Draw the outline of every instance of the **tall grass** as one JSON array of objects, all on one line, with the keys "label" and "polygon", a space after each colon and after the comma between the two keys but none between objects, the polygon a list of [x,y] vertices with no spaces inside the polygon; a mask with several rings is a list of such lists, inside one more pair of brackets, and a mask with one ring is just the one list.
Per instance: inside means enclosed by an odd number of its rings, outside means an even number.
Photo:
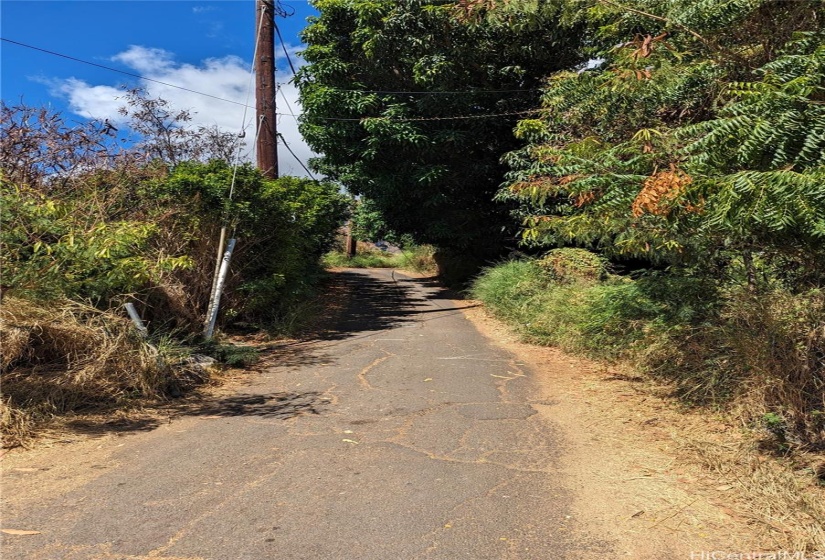
[{"label": "tall grass", "polygon": [[472,285],[471,296],[482,301],[493,314],[511,324],[526,340],[603,360],[621,361],[672,385],[674,395],[689,405],[735,408],[743,421],[757,429],[768,428],[779,448],[825,448],[825,295],[820,289],[794,293],[776,287],[756,292],[745,287],[725,287],[701,277],[671,273],[651,273],[637,279],[607,275],[600,278],[589,269],[579,271],[570,259],[564,266],[565,277],[548,270],[547,259],[504,262],[483,272]]},{"label": "tall grass", "polygon": [[658,328],[657,317],[660,308],[647,297],[635,282],[618,277],[606,282],[556,282],[534,261],[510,261],[487,270],[475,281],[470,292],[473,297],[482,301],[496,315],[512,324],[528,340],[538,344],[558,346],[562,349],[601,359],[614,360],[627,356],[644,337],[652,335]]},{"label": "tall grass", "polygon": [[356,254],[351,257],[340,251],[332,251],[323,256],[322,263],[325,267],[336,268],[393,268],[411,270],[417,272],[431,272],[435,270],[435,264],[433,260],[434,249],[426,244],[403,250],[399,253],[393,253],[368,249],[360,248]]}]

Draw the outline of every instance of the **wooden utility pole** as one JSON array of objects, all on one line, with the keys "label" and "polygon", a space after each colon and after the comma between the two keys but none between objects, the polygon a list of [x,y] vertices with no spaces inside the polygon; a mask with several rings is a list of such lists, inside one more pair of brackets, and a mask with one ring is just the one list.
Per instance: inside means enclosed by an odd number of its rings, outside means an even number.
[{"label": "wooden utility pole", "polygon": [[277,135],[275,98],[276,94],[275,74],[274,39],[275,12],[273,4],[266,0],[256,0],[257,6],[256,12],[259,31],[256,38],[256,49],[257,57],[255,61],[256,91],[256,123],[258,128],[257,145],[257,165],[265,176],[273,179],[278,177]]},{"label": "wooden utility pole", "polygon": [[351,219],[347,222],[346,229],[345,249],[346,257],[349,259],[353,258],[357,251],[357,241],[353,234],[353,223]]}]

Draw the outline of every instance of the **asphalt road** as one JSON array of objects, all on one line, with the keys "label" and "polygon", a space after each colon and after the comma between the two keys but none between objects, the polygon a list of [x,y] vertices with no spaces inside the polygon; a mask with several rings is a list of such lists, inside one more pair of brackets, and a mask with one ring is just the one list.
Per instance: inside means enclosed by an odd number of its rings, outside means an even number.
[{"label": "asphalt road", "polygon": [[[538,393],[523,365],[479,335],[445,291],[427,279],[414,279],[389,270],[340,272],[356,297],[320,340],[278,346],[270,350],[278,365],[267,367],[253,383],[235,394],[194,406],[164,426],[123,438],[109,460],[87,481],[66,484],[67,491],[15,501],[4,513],[3,527],[37,528],[39,535],[4,535],[2,559],[158,558],[227,560],[300,559],[540,559],[609,558],[610,546],[587,532],[587,520],[576,519],[568,509],[571,497],[558,470],[561,444],[557,429],[536,415],[532,404]],[[20,469],[4,479],[4,495],[13,496],[34,473]],[[66,447],[65,461],[72,461],[71,446]]]}]

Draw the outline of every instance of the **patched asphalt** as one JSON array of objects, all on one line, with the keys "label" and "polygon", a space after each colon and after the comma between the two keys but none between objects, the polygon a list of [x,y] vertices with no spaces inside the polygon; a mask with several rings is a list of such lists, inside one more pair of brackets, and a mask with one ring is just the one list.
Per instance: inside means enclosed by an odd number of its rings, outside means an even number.
[{"label": "patched asphalt", "polygon": [[[238,393],[195,405],[165,426],[124,438],[103,472],[59,495],[39,496],[5,512],[2,527],[34,527],[40,535],[4,535],[2,559],[120,559],[145,558],[233,560],[294,559],[541,559],[609,558],[611,547],[587,531],[587,522],[570,514],[571,495],[560,472],[562,437],[531,405],[540,396],[529,371],[511,355],[482,338],[438,283],[389,270],[349,270],[338,273],[352,295],[339,319],[318,340],[274,345],[269,351],[274,362]],[[5,495],[15,492],[16,479],[9,476],[3,483]],[[72,448],[67,445],[65,461],[72,461]]]}]

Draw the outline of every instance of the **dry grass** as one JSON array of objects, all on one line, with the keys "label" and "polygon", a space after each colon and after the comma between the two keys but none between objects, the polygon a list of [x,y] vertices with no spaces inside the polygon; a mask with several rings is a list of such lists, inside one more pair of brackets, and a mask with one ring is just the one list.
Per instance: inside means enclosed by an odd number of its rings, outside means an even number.
[{"label": "dry grass", "polygon": [[73,301],[52,302],[46,307],[22,299],[5,298],[0,313],[1,392],[0,419],[6,447],[22,444],[41,423],[56,415],[121,406],[134,399],[162,397],[171,391],[179,391],[181,386],[202,381],[191,371],[176,371],[160,356],[157,349],[141,340],[128,319]]},{"label": "dry grass", "polygon": [[769,548],[809,552],[825,550],[825,487],[816,484],[814,473],[817,456],[807,456],[809,466],[805,466],[803,457],[797,456],[795,463],[763,455],[753,442],[721,443],[709,442],[706,438],[682,440],[681,448],[683,459],[698,463],[732,486],[736,508],[762,529],[760,539]]},{"label": "dry grass", "polygon": [[[744,437],[733,438],[731,430],[714,438],[699,421],[677,438],[683,461],[698,464],[729,488],[728,499],[759,531],[759,541],[767,549],[813,552],[825,550],[825,477],[823,471],[825,443],[825,332],[822,313],[825,301],[819,291],[791,295],[779,290],[756,294],[745,292],[731,294],[722,324],[699,330],[695,336],[683,339],[679,352],[669,354],[669,365],[677,394],[684,400],[704,401],[703,395],[728,395],[726,399],[718,399],[729,424],[743,429]],[[704,407],[692,410],[702,418]]]},{"label": "dry grass", "polygon": [[790,294],[778,291],[759,296],[741,297],[730,313],[729,322],[734,331],[729,338],[736,356],[741,356],[739,368],[748,374],[743,383],[737,413],[754,421],[766,414],[774,414],[781,420],[777,429],[781,444],[802,448],[825,449],[825,319],[822,314],[825,307],[825,295],[818,290],[802,294]]}]

